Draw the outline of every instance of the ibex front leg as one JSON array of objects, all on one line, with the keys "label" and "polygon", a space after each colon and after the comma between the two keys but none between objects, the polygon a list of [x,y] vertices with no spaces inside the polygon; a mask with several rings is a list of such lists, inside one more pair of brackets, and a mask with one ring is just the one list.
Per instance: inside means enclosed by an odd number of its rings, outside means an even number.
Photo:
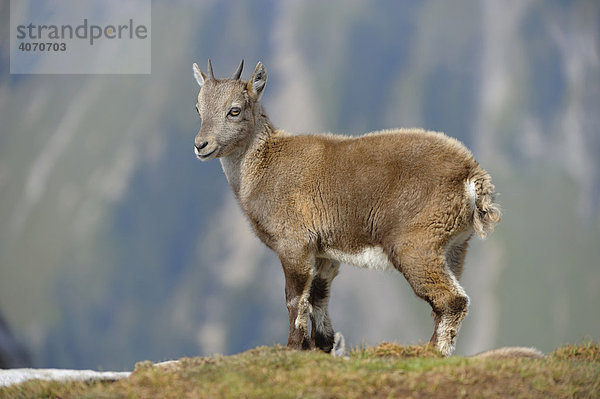
[{"label": "ibex front leg", "polygon": [[308,332],[308,321],[310,313],[310,306],[309,299],[311,286],[314,274],[314,261],[307,256],[297,259],[287,259],[281,258],[282,265],[284,270],[286,282],[285,290],[286,296],[286,300],[289,316],[289,327],[288,346],[295,349],[310,349],[310,340]]},{"label": "ibex front leg", "polygon": [[334,345],[334,332],[328,312],[328,307],[331,283],[337,274],[339,269],[339,263],[328,259],[317,259],[315,266],[316,272],[315,276],[312,281],[309,301],[312,306],[311,319],[312,326],[311,333],[311,346],[318,348],[328,353],[331,351]]}]

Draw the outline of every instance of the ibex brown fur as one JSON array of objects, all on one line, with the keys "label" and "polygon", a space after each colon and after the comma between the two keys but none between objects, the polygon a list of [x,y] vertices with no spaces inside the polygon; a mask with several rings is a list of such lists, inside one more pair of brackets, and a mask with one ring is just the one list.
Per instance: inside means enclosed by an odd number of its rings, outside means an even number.
[{"label": "ibex brown fur", "polygon": [[[331,282],[338,272],[340,262],[381,270],[396,269],[404,275],[417,295],[432,306],[435,324],[431,340],[444,355],[452,354],[460,325],[467,312],[469,299],[458,282],[461,275],[468,241],[474,232],[483,238],[500,219],[500,209],[494,202],[494,187],[488,174],[481,168],[468,149],[458,141],[443,134],[415,129],[381,131],[354,138],[336,135],[291,135],[273,126],[259,101],[267,80],[266,68],[259,61],[250,80],[246,82],[240,79],[243,62],[230,80],[214,79],[210,60],[206,74],[193,64],[194,75],[200,87],[197,108],[202,120],[201,128],[195,139],[195,154],[203,161],[220,158],[224,172],[237,199],[261,240],[279,255],[285,276],[285,292],[289,317],[288,346],[300,349],[317,347],[329,353],[334,343],[334,333],[327,309]],[[309,336],[308,320],[310,316],[312,328]]]}]

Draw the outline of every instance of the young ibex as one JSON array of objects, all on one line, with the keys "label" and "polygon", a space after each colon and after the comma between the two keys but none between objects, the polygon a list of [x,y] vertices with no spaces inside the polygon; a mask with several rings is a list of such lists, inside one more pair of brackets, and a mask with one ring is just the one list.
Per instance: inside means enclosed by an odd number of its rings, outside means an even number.
[{"label": "young ibex", "polygon": [[[260,102],[267,79],[266,68],[259,61],[249,82],[240,80],[243,60],[231,79],[215,79],[209,59],[206,75],[194,63],[193,71],[200,88],[196,106],[201,118],[201,128],[195,139],[195,154],[204,161],[219,157],[228,181],[238,201],[260,239],[279,256],[285,276],[285,292],[289,317],[288,346],[299,349],[317,348],[330,352],[334,342],[334,333],[327,309],[331,283],[338,272],[340,262],[378,270],[396,269],[405,276],[417,296],[427,301],[432,306],[435,325],[431,341],[446,356],[453,352],[457,333],[467,310],[469,299],[459,283],[469,239],[474,233],[483,238],[500,219],[500,209],[494,202],[494,187],[489,176],[460,142],[441,133],[412,129],[380,131],[354,138],[336,135],[291,135],[273,126]],[[308,325],[309,316],[312,324],[310,336]]]}]

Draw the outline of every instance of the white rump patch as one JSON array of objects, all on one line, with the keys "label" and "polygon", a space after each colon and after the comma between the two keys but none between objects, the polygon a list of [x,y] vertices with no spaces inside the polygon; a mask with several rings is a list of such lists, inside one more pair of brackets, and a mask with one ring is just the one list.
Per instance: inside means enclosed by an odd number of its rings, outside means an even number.
[{"label": "white rump patch", "polygon": [[357,267],[385,271],[394,269],[393,265],[381,247],[377,246],[366,247],[355,253],[349,253],[334,249],[328,249],[323,253],[324,257],[344,263],[352,265]]},{"label": "white rump patch", "polygon": [[475,209],[476,199],[477,198],[475,182],[469,180],[465,180],[465,190],[469,199],[470,205],[473,210]]}]

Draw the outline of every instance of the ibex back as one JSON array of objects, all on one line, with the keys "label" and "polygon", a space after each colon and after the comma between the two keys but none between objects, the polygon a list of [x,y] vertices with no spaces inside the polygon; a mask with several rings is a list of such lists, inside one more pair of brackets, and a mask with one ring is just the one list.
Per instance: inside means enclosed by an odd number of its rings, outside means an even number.
[{"label": "ibex back", "polygon": [[[377,132],[354,138],[336,135],[291,135],[273,126],[260,102],[267,79],[266,68],[259,61],[248,83],[240,79],[243,61],[231,79],[215,79],[210,61],[205,75],[194,63],[194,75],[200,87],[197,108],[202,120],[201,128],[195,139],[195,154],[203,161],[220,158],[225,175],[240,205],[260,239],[279,255],[285,276],[285,292],[289,317],[288,346],[299,349],[317,348],[330,352],[334,342],[334,332],[327,309],[331,282],[338,273],[340,262],[381,270],[396,269],[404,275],[417,295],[429,303],[433,310],[435,325],[431,341],[446,356],[453,352],[459,327],[467,312],[469,299],[458,282],[461,275],[468,241],[474,232],[483,238],[500,219],[500,209],[494,202],[494,187],[489,176],[460,142],[441,133],[402,129]],[[309,335],[308,321],[310,317],[312,327]]]}]

